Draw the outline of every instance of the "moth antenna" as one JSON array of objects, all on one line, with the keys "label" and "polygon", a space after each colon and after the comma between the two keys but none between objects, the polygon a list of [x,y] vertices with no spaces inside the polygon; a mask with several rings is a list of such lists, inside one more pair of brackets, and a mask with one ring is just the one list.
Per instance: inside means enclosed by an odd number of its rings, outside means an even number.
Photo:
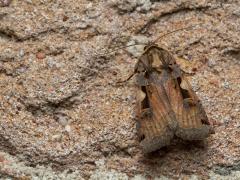
[{"label": "moth antenna", "polygon": [[[99,56],[104,55],[106,55],[117,51],[123,49],[133,46],[140,45],[148,45],[145,43],[137,43],[133,44],[125,46],[118,46],[114,47],[115,49],[111,51],[101,54],[95,54],[97,55],[101,55]],[[167,33],[162,35],[163,36],[160,36],[151,43],[150,44],[150,45],[155,43],[160,39],[170,34],[174,33],[178,31],[182,31],[183,30],[192,28],[200,24],[195,24],[197,25],[193,25],[188,27],[181,28]],[[103,47],[102,49],[104,49]]]},{"label": "moth antenna", "polygon": [[90,71],[94,72],[100,76],[102,78],[104,78],[103,74],[98,71],[82,65],[77,65],[77,67],[89,70]]},{"label": "moth antenna", "polygon": [[167,33],[162,35],[163,36],[160,36],[154,40],[151,44],[155,44],[158,40],[170,34],[180,31],[192,28],[197,26],[198,25],[200,24],[195,24],[197,25],[194,25],[187,27],[182,28],[174,30],[175,31],[171,31]]},{"label": "moth antenna", "polygon": [[122,81],[118,81],[117,83],[123,83],[128,81],[137,73],[133,72],[128,78]]},{"label": "moth antenna", "polygon": [[106,55],[114,52],[119,50],[127,48],[132,46],[141,45],[148,45],[143,43],[139,43],[137,44],[133,44],[125,46],[118,46],[113,48],[117,48],[113,50],[102,54],[96,54],[99,55]]}]

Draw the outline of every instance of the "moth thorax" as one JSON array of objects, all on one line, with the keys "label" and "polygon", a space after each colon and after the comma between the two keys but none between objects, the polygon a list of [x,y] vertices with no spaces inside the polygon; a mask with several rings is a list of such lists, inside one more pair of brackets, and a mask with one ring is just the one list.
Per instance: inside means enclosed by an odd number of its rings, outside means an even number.
[{"label": "moth thorax", "polygon": [[162,64],[161,60],[160,59],[159,54],[157,52],[153,52],[152,55],[152,67],[156,68],[161,66]]}]

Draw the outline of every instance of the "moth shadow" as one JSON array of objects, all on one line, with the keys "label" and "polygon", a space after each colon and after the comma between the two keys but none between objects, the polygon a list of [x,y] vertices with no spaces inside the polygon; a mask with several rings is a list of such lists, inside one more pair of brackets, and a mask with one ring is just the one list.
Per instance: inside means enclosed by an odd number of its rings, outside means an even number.
[{"label": "moth shadow", "polygon": [[203,172],[207,170],[207,165],[206,163],[209,158],[208,147],[207,143],[205,140],[201,141],[184,141],[180,139],[176,138],[175,139],[170,146],[164,147],[159,150],[150,153],[143,156],[143,165],[147,171],[150,171],[152,175],[157,176],[155,175],[159,175],[159,173],[164,174],[166,173],[166,168],[169,173],[170,171],[175,172],[179,175],[186,174],[190,175],[191,174],[198,173],[202,174]]}]

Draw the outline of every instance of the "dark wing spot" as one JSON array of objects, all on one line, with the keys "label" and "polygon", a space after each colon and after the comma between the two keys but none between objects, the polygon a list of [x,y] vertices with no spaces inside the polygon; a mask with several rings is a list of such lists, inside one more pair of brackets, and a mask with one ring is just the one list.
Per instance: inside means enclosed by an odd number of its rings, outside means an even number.
[{"label": "dark wing spot", "polygon": [[141,88],[142,90],[146,95],[146,96],[142,102],[142,108],[145,109],[150,108],[149,101],[147,95],[146,86],[142,86]]},{"label": "dark wing spot", "polygon": [[143,133],[140,137],[140,141],[143,141],[145,139],[145,135]]},{"label": "dark wing spot", "polygon": [[182,89],[180,85],[182,80],[181,79],[179,76],[177,79],[180,89],[183,99],[190,98],[191,98],[187,90],[183,89]]}]

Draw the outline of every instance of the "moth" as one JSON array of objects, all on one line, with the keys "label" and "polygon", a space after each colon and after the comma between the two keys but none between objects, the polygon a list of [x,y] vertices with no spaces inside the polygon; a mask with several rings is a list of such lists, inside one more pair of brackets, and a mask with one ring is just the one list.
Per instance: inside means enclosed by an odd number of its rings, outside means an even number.
[{"label": "moth", "polygon": [[145,153],[148,153],[154,151],[170,144],[172,140],[175,136],[187,141],[198,140],[202,140],[207,137],[213,130],[210,124],[205,111],[201,103],[186,77],[186,75],[176,62],[175,57],[167,50],[154,44],[152,44],[145,47],[145,49],[135,66],[134,73],[126,80],[129,80],[132,76],[136,74],[136,83],[138,88],[137,97],[137,114],[136,112],[137,129],[140,145]]}]

